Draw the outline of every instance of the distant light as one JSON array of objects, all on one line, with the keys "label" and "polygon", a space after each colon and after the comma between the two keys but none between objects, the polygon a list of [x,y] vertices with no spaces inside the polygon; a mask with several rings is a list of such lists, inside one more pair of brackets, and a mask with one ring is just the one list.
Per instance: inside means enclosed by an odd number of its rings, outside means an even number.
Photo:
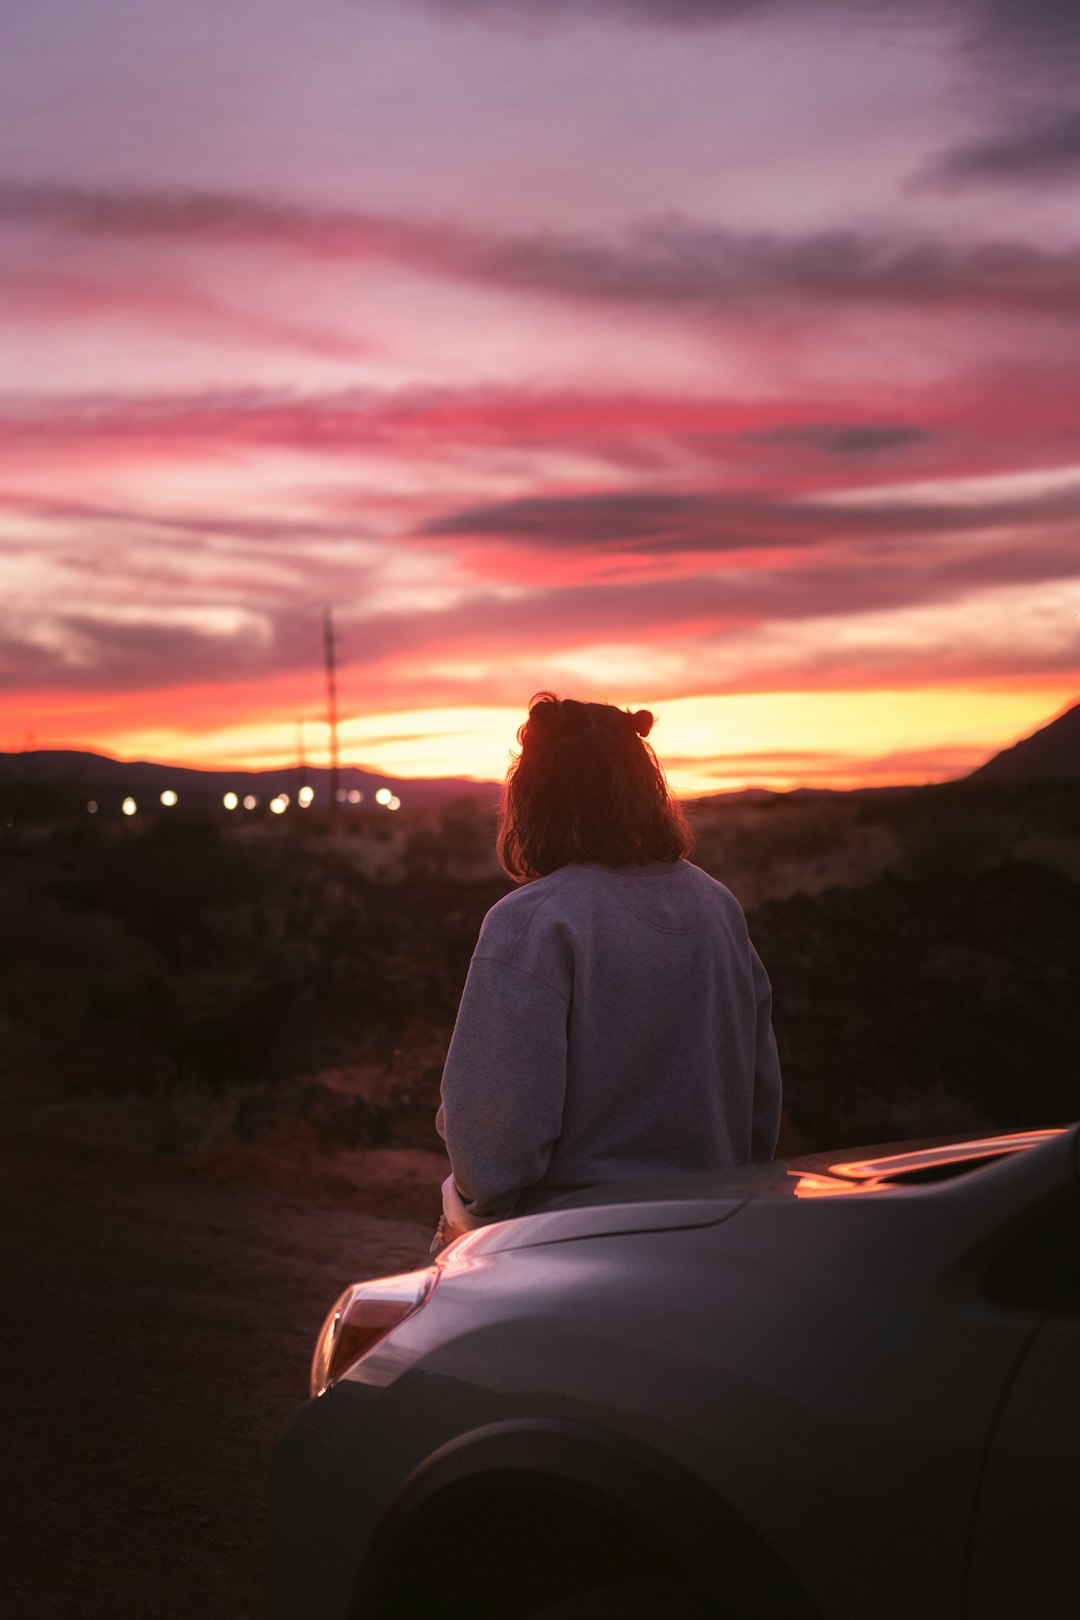
[{"label": "distant light", "polygon": [[280,801],[284,807],[287,807],[290,801],[289,795],[285,792],[281,792],[276,796]]},{"label": "distant light", "polygon": [[238,807],[239,801],[237,794],[233,791],[229,791],[224,794],[222,803],[225,809],[230,811],[234,810]]},{"label": "distant light", "polygon": [[129,796],[124,799],[121,807],[122,811],[125,816],[132,816],[136,814],[137,810],[137,805],[135,799]]},{"label": "distant light", "polygon": [[394,812],[401,807],[401,800],[397,795],[392,795],[386,802],[386,808]]},{"label": "distant light", "polygon": [[257,799],[255,795],[248,794],[243,798],[243,807],[249,811],[257,807]]},{"label": "distant light", "polygon": [[309,786],[304,785],[298,791],[298,801],[300,806],[306,808],[312,804],[314,797],[314,790]]},{"label": "distant light", "polygon": [[349,803],[355,805],[361,803],[363,798],[362,792],[356,789],[348,790],[347,798]]},{"label": "distant light", "polygon": [[160,793],[160,801],[163,806],[171,807],[177,804],[178,800],[178,796],[175,790],[167,789]]},{"label": "distant light", "polygon": [[86,807],[88,813],[92,814],[96,814],[98,810],[98,806],[97,801],[89,800]]},{"label": "distant light", "polygon": [[387,788],[382,788],[376,791],[375,798],[377,803],[383,806],[388,806],[393,796],[392,792]]},{"label": "distant light", "polygon": [[287,807],[287,799],[283,796],[277,796],[270,801],[269,806],[270,811],[275,814],[283,814]]},{"label": "distant light", "polygon": [[349,796],[347,790],[342,788],[338,788],[335,793],[335,798],[338,803],[343,803],[347,801]]}]

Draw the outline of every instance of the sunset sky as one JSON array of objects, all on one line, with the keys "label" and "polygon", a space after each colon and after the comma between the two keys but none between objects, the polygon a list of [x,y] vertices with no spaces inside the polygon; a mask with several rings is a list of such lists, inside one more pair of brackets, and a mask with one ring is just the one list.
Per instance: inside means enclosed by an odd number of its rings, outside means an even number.
[{"label": "sunset sky", "polygon": [[960,775],[1080,697],[1080,6],[1064,0],[208,0],[38,0],[0,14],[0,748],[75,747],[205,766],[291,762],[300,718],[309,759],[324,763],[321,614],[332,605],[339,642],[343,761],[393,773],[501,776],[529,695],[543,688],[657,711],[653,741],[680,791],[921,781]]}]

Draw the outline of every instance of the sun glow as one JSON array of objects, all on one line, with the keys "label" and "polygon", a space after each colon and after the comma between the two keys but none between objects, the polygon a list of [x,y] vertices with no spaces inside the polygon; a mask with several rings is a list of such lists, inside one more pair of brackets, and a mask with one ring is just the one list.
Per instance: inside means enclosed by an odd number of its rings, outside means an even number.
[{"label": "sun glow", "polygon": [[[761,786],[781,791],[808,785],[839,789],[945,780],[965,775],[990,755],[1043,724],[1076,697],[1069,687],[999,681],[962,686],[945,684],[860,691],[788,691],[656,697],[646,689],[613,691],[551,685],[565,694],[653,709],[658,719],[650,740],[676,793],[691,795]],[[526,714],[527,698],[522,704],[397,710],[346,721],[341,728],[341,763],[396,778],[445,777],[500,781],[516,749],[516,733]],[[206,768],[258,769],[292,764],[284,729],[275,717],[191,733],[159,725],[134,729],[115,740],[117,754]],[[341,790],[338,797],[360,803],[360,790]],[[301,789],[296,802],[306,808],[310,790]],[[281,793],[277,815],[287,807],[289,795]],[[225,805],[237,807],[231,791]],[[255,808],[250,794],[244,808]]]},{"label": "sun glow", "polygon": [[659,719],[652,740],[676,791],[694,793],[762,786],[783,790],[806,784],[840,788],[946,779],[965,774],[1004,744],[1045,722],[1059,705],[1040,692],[943,686],[844,692],[784,692],[679,698],[655,706]]}]

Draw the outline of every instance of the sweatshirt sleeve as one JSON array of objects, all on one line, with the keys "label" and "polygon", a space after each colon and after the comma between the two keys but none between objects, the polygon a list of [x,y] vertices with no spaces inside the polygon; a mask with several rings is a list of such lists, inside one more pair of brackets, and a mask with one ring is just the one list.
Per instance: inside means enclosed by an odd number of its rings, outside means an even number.
[{"label": "sweatshirt sleeve", "polygon": [[479,1224],[511,1214],[519,1194],[542,1177],[561,1127],[566,1078],[568,1004],[562,995],[530,973],[493,958],[474,956],[467,978],[443,1074],[438,1128],[446,1143],[454,1178],[468,1214]]},{"label": "sweatshirt sleeve", "polygon": [[772,997],[771,988],[764,966],[751,946],[756,1005],[755,1065],[751,1138],[751,1157],[753,1162],[766,1162],[773,1158],[778,1137],[781,1107],[781,1077],[778,1053],[771,1020]]}]

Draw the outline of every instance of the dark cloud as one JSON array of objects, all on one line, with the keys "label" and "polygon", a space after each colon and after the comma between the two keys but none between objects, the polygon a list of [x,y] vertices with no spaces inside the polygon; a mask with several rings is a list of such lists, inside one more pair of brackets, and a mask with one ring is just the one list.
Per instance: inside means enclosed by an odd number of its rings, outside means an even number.
[{"label": "dark cloud", "polygon": [[554,551],[584,547],[644,550],[657,553],[681,549],[719,553],[757,548],[804,547],[834,542],[870,541],[909,536],[931,541],[933,537],[1047,524],[1074,528],[1080,518],[1080,491],[1077,487],[1020,499],[988,498],[981,502],[946,503],[906,502],[901,498],[835,503],[777,499],[757,492],[716,492],[689,494],[608,492],[575,496],[532,497],[471,507],[444,514],[422,526],[421,535],[516,541]]},{"label": "dark cloud", "polygon": [[838,229],[787,237],[768,231],[739,233],[675,216],[642,223],[613,243],[551,235],[517,240],[492,240],[472,259],[471,270],[507,288],[517,287],[591,301],[656,304],[718,313],[770,311],[781,305],[895,305],[912,309],[1003,309],[1077,317],[1080,313],[1080,252],[1047,250],[1007,240],[964,245]]},{"label": "dark cloud", "polygon": [[49,621],[48,641],[12,634],[5,623],[3,627],[0,672],[7,690],[54,690],[96,692],[166,689],[206,677],[209,671],[225,683],[247,674],[264,672],[268,662],[263,646],[244,637],[223,638],[178,625],[155,615],[152,607],[147,607],[145,620],[137,624],[117,622],[114,616],[87,611],[59,613]]},{"label": "dark cloud", "polygon": [[308,691],[310,670],[318,663],[321,647],[321,609],[290,601],[269,604],[246,614],[247,627],[231,634],[200,628],[194,619],[178,623],[168,608],[158,612],[153,601],[146,601],[137,618],[128,609],[122,617],[91,604],[57,605],[54,611],[38,613],[38,635],[29,634],[0,613],[0,676],[6,689],[99,693],[168,690],[190,683],[220,682],[223,688],[235,682],[296,672],[298,693]]},{"label": "dark cloud", "polygon": [[912,178],[913,189],[930,187],[948,190],[977,185],[1017,185],[1048,184],[1073,179],[1080,170],[1080,117],[1077,113],[1076,87],[1080,73],[1080,7],[1075,0],[969,0],[956,11],[965,23],[959,40],[976,71],[974,94],[969,104],[979,132],[942,152]]},{"label": "dark cloud", "polygon": [[527,497],[454,511],[427,522],[419,532],[428,536],[455,536],[515,538],[553,547],[651,541],[675,534],[688,538],[715,520],[719,503],[707,496],[658,492],[618,492],[566,497]]},{"label": "dark cloud", "polygon": [[64,675],[58,669],[58,662],[55,652],[0,619],[0,677],[6,690],[48,690],[64,680]]},{"label": "dark cloud", "polygon": [[746,438],[753,442],[811,448],[841,457],[863,458],[884,451],[893,451],[932,440],[936,435],[928,429],[912,426],[895,426],[864,424],[790,424],[746,434]]},{"label": "dark cloud", "polygon": [[269,245],[303,245],[308,251],[329,258],[379,252],[398,254],[441,240],[444,232],[398,219],[345,210],[322,210],[256,196],[189,190],[94,189],[51,183],[0,183],[0,221],[72,229],[87,235],[143,241],[151,238],[192,239],[207,245],[230,245],[241,242]]},{"label": "dark cloud", "polygon": [[1044,71],[1065,79],[1080,52],[1080,10],[1074,0],[945,0],[966,23],[965,43],[971,48],[986,55],[1012,74],[1019,87],[1023,89],[1023,74]]},{"label": "dark cloud", "polygon": [[575,301],[647,305],[717,314],[771,312],[781,305],[891,305],[913,309],[1003,309],[1076,318],[1080,313],[1080,250],[1042,248],[1006,239],[967,245],[849,229],[784,236],[773,231],[739,232],[675,215],[643,221],[609,239],[554,231],[514,237],[448,223],[422,224],[388,216],[318,210],[247,197],[201,193],[94,192],[55,186],[0,186],[0,219],[30,220],[79,233],[280,247],[318,258],[384,259],[443,276]]},{"label": "dark cloud", "polygon": [[917,179],[916,184],[954,189],[973,184],[1026,184],[1074,179],[1080,172],[1080,113],[1073,111],[1052,120],[986,137],[953,147],[931,162]]}]

